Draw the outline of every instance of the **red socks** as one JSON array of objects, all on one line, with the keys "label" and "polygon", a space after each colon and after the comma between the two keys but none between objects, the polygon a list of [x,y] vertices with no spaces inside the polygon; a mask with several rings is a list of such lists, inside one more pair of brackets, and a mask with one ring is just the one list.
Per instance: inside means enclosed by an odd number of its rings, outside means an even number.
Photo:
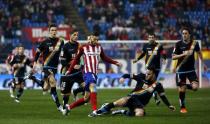
[{"label": "red socks", "polygon": [[80,98],[82,99],[79,99],[71,104],[70,103],[69,109],[72,109],[76,107],[84,104],[85,103],[85,99],[84,98]]},{"label": "red socks", "polygon": [[97,110],[97,93],[95,92],[91,92],[90,95],[90,102],[92,106],[92,110],[95,111],[93,110]]},{"label": "red socks", "polygon": [[[91,94],[90,92],[90,102],[92,106],[92,110],[95,111],[93,110],[97,110],[97,93],[96,92],[92,92]],[[85,99],[84,98],[80,98],[82,99],[79,99],[71,104],[70,103],[69,109],[72,109],[76,107],[84,104],[85,103]]]}]

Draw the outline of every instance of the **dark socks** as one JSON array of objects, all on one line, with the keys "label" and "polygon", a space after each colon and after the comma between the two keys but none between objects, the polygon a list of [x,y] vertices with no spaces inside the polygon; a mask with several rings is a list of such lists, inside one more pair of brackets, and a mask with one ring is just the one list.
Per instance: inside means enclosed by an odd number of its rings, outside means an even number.
[{"label": "dark socks", "polygon": [[193,90],[192,89],[192,85],[190,84],[186,84],[187,89]]},{"label": "dark socks", "polygon": [[67,104],[69,100],[69,96],[68,95],[64,95],[63,98],[63,109],[65,109],[66,105]]},{"label": "dark socks", "polygon": [[108,111],[112,109],[113,107],[114,109],[114,103],[112,103],[114,102],[110,103],[104,107],[108,110]]},{"label": "dark socks", "polygon": [[60,105],[58,97],[56,90],[56,87],[52,87],[51,90],[51,92],[50,93],[53,99],[53,101],[56,103],[57,109]]},{"label": "dark socks", "polygon": [[179,97],[180,103],[180,107],[183,108],[185,107],[185,92],[179,92]]},{"label": "dark socks", "polygon": [[22,96],[24,88],[23,90],[23,88],[19,88],[19,89],[17,93],[17,98],[20,98]]},{"label": "dark socks", "polygon": [[165,95],[161,95],[160,97],[164,103],[168,106],[170,106],[170,104],[166,96]]}]

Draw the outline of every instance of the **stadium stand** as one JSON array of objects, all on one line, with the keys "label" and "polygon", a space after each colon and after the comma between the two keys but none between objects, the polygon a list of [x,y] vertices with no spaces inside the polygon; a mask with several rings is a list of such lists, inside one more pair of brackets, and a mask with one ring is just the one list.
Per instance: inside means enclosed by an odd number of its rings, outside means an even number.
[{"label": "stadium stand", "polygon": [[[44,27],[48,26],[48,24],[53,22],[60,26],[61,24],[61,26],[66,23],[67,23],[68,20],[64,17],[64,14],[61,5],[61,1],[59,0],[0,0],[0,42],[1,50],[5,48],[7,48],[7,46],[16,46],[16,45],[21,43],[25,45],[28,42],[26,42],[21,39],[22,33],[21,28],[26,27]],[[4,56],[9,52],[11,52],[11,49],[5,49],[4,53],[0,56]]]},{"label": "stadium stand", "polygon": [[[172,40],[180,38],[179,31],[180,28],[187,25],[192,28],[194,39],[198,39],[202,40],[202,49],[209,49],[210,43],[210,7],[210,0],[184,0],[186,1],[175,0],[126,0],[72,0],[72,4],[73,8],[77,9],[78,14],[84,21],[89,31],[99,35],[101,40],[142,40],[146,39],[147,32],[155,28],[155,33],[158,39],[163,40]],[[72,19],[68,17],[66,10],[62,6],[68,0],[0,0],[0,48],[7,48],[7,46],[15,46],[20,43],[30,45],[32,45],[20,38],[23,36],[21,28],[28,27],[46,27],[49,23],[53,22],[61,26],[71,26]]]},{"label": "stadium stand", "polygon": [[195,39],[201,39],[202,41],[203,48],[208,48],[210,41],[209,33],[210,15],[210,0],[187,0],[183,1],[177,0],[148,0],[150,1],[142,0],[120,0],[122,1],[114,0],[74,0],[74,4],[77,6],[79,15],[84,19],[89,30],[100,35],[100,39],[107,40],[114,40],[118,39],[123,40],[127,40],[146,39],[146,32],[151,29],[155,29],[156,34],[160,40],[171,40],[179,38],[179,29],[184,26],[188,26],[192,27],[193,35]]}]

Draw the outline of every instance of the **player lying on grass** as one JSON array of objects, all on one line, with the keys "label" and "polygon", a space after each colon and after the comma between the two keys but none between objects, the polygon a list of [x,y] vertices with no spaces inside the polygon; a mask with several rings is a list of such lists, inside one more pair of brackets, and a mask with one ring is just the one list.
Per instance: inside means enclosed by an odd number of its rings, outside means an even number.
[{"label": "player lying on grass", "polygon": [[[140,55],[135,59],[134,59],[133,63],[135,63],[139,61],[140,59],[145,58],[145,60],[146,68],[152,66],[154,66],[156,70],[155,74],[157,79],[160,71],[161,65],[162,65],[166,63],[166,52],[163,47],[163,45],[162,45],[156,41],[156,38],[154,32],[148,32],[148,43],[144,44],[144,46]],[[153,95],[157,106],[158,105],[160,104],[160,100],[159,100],[157,92],[154,92]],[[158,83],[158,80],[157,81]]]},{"label": "player lying on grass", "polygon": [[97,109],[95,116],[103,114],[108,113],[110,112],[112,108],[119,107],[128,107],[129,109],[128,111],[124,110],[118,111],[113,111],[113,114],[119,113],[130,116],[138,116],[140,117],[145,115],[145,112],[144,107],[148,104],[150,99],[151,99],[153,92],[157,92],[161,99],[166,105],[170,110],[174,111],[175,109],[175,107],[170,104],[165,94],[163,87],[161,83],[157,83],[155,75],[155,68],[151,67],[149,67],[145,75],[141,73],[137,75],[133,74],[133,75],[128,74],[124,74],[120,79],[120,82],[123,83],[126,78],[130,78],[136,80],[137,82],[136,86],[132,92],[127,96],[121,98],[113,102],[104,104],[98,111]]}]

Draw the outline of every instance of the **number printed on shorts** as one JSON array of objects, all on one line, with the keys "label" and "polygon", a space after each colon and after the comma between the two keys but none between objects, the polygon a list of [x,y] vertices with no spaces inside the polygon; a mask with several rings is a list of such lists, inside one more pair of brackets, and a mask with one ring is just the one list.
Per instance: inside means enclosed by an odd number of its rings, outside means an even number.
[{"label": "number printed on shorts", "polygon": [[66,82],[62,82],[61,86],[61,90],[65,90],[64,89],[66,86]]}]

